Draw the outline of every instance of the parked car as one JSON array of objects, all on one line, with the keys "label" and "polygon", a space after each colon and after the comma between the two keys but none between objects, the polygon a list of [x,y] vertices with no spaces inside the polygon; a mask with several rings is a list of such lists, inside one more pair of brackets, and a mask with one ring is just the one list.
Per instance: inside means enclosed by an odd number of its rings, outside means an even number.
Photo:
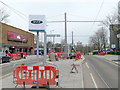
[{"label": "parked car", "polygon": [[9,62],[11,61],[9,56],[5,53],[4,52],[0,52],[0,63]]}]

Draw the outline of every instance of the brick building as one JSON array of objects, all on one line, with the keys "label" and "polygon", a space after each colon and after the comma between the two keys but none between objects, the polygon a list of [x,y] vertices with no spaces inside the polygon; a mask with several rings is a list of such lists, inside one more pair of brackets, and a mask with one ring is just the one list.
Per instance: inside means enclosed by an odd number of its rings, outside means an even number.
[{"label": "brick building", "polygon": [[34,54],[34,34],[31,33],[20,29],[9,25],[5,24],[2,23],[1,27],[0,28],[0,47],[2,51],[6,51],[6,50],[11,53],[22,52],[27,52],[27,54]]}]

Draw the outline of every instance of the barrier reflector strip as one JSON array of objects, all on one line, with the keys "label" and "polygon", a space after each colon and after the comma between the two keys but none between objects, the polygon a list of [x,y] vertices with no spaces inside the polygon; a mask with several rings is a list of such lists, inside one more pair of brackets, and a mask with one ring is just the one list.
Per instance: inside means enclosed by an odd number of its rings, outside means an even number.
[{"label": "barrier reflector strip", "polygon": [[19,77],[21,80],[21,71],[19,71]]},{"label": "barrier reflector strip", "polygon": [[39,70],[39,81],[41,78],[41,72]]},{"label": "barrier reflector strip", "polygon": [[28,70],[33,70],[33,67],[27,67]]},{"label": "barrier reflector strip", "polygon": [[35,80],[37,80],[37,70],[35,70],[35,75],[34,73],[35,76]]},{"label": "barrier reflector strip", "polygon": [[51,76],[51,80],[53,77],[53,71],[51,71],[51,75],[50,73]]},{"label": "barrier reflector strip", "polygon": [[47,70],[47,79],[49,79],[50,73],[49,75],[49,70]]},{"label": "barrier reflector strip", "polygon": [[39,67],[39,70],[45,70],[45,68],[43,67]]},{"label": "barrier reflector strip", "polygon": [[33,70],[31,73],[31,78],[33,81]]}]

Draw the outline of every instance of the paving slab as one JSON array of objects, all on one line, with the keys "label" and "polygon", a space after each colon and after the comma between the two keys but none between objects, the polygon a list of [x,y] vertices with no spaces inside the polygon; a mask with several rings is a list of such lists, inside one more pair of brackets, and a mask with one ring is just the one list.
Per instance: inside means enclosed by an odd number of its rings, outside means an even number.
[{"label": "paving slab", "polygon": [[[58,66],[60,73],[60,86],[63,88],[82,88],[83,87],[82,83],[83,81],[82,74],[82,70],[81,66],[82,60],[76,61],[76,63],[74,59],[70,60],[71,59],[67,60],[62,60],[54,62],[53,63]],[[73,65],[72,67],[73,62],[75,64],[78,71],[78,74],[77,72],[73,73],[71,73],[71,72]]]}]

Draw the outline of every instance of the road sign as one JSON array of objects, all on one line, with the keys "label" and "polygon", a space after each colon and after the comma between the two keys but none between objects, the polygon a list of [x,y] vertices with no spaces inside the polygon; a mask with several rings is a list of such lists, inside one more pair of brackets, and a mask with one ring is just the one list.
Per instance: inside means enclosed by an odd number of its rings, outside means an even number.
[{"label": "road sign", "polygon": [[120,38],[120,34],[117,34],[117,38]]},{"label": "road sign", "polygon": [[49,85],[58,85],[58,77],[59,75],[57,67],[53,66],[42,66],[44,65],[35,66],[29,65],[31,66],[18,66],[14,71],[13,75],[15,84],[19,85],[23,85],[24,82],[26,86],[27,85],[48,85],[49,82]]},{"label": "road sign", "polygon": [[44,32],[46,28],[46,24],[45,15],[29,15],[29,31],[39,31]]},{"label": "road sign", "polygon": [[111,48],[116,48],[116,46],[117,45],[113,44],[112,43]]},{"label": "road sign", "polygon": [[60,34],[47,34],[47,37],[60,37]]}]

